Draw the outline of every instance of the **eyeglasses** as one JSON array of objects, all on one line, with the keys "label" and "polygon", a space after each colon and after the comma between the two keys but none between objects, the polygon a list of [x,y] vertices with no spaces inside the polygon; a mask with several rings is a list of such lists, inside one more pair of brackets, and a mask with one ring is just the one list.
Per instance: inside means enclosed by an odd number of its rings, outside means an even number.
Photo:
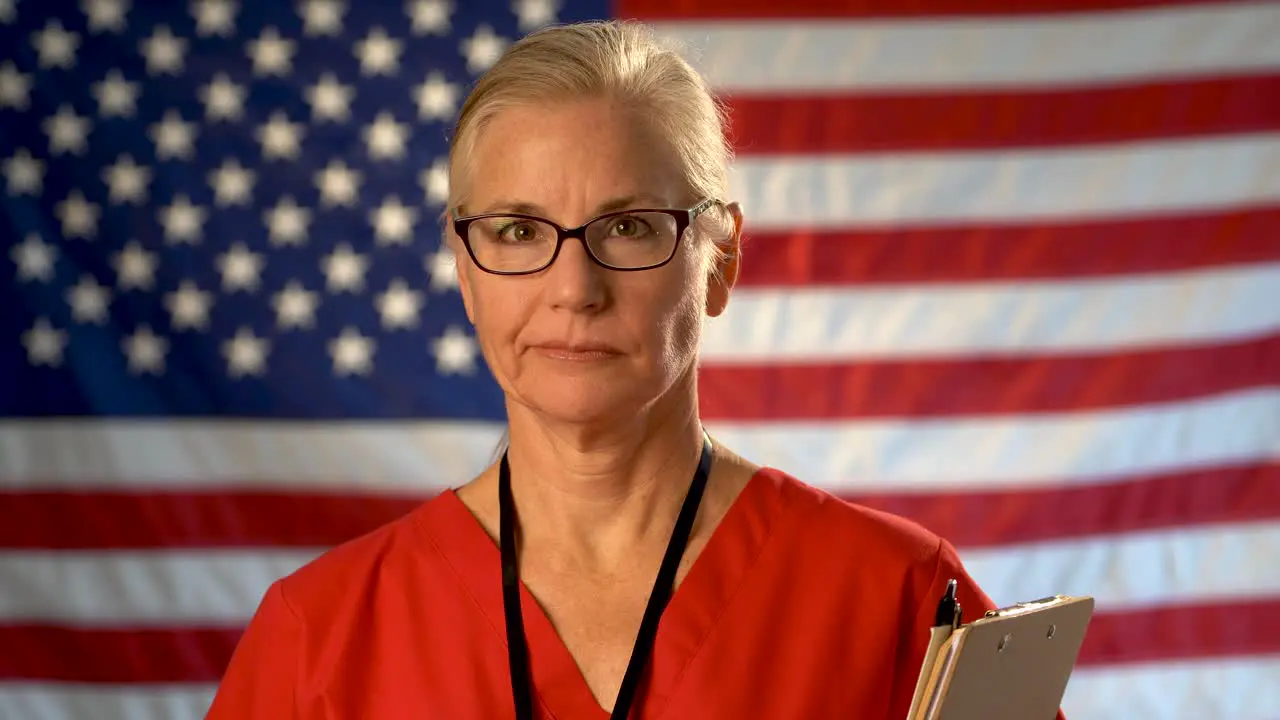
[{"label": "eyeglasses", "polygon": [[656,268],[666,264],[673,258],[683,236],[694,220],[719,201],[707,197],[689,209],[630,209],[601,215],[576,228],[565,228],[545,218],[518,213],[484,214],[455,218],[453,226],[475,264],[486,272],[499,275],[520,275],[538,272],[553,264],[566,238],[580,239],[593,262],[609,270],[634,271]]}]

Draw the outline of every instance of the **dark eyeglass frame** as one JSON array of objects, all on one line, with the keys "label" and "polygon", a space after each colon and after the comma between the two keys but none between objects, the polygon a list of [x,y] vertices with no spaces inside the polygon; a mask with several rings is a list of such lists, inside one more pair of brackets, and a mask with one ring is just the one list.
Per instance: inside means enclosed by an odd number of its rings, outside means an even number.
[{"label": "dark eyeglass frame", "polygon": [[[480,270],[493,275],[512,276],[533,274],[546,269],[556,260],[565,241],[570,238],[576,238],[580,240],[586,253],[595,264],[610,270],[624,272],[650,270],[664,266],[674,258],[687,230],[697,218],[713,206],[721,202],[717,199],[708,197],[701,200],[689,209],[669,208],[633,208],[601,214],[574,228],[565,228],[550,220],[539,216],[519,213],[489,213],[455,218],[452,222],[454,231],[462,241],[471,259]],[[595,254],[586,238],[586,228],[604,219],[631,215],[638,213],[665,213],[676,220],[676,238],[669,255],[663,261],[640,267],[617,267],[606,263]],[[510,271],[499,271],[486,268],[477,258],[469,237],[470,225],[479,220],[496,217],[521,219],[543,223],[555,229],[557,233],[556,246],[548,260],[540,266],[530,270]]]}]

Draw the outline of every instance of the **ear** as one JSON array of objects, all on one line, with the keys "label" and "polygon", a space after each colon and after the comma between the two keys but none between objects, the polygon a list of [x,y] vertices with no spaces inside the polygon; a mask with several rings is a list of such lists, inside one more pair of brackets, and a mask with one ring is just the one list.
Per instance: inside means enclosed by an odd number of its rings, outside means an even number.
[{"label": "ear", "polygon": [[715,243],[720,247],[722,258],[718,257],[709,277],[707,299],[707,314],[712,317],[717,317],[726,310],[731,290],[735,285],[740,273],[742,233],[744,217],[739,203],[734,202],[725,206],[733,221],[733,227],[729,236]]}]

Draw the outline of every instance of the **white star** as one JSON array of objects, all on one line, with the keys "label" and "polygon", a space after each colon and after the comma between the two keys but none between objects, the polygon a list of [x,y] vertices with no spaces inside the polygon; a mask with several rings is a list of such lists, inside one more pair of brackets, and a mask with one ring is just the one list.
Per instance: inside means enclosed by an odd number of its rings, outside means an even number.
[{"label": "white star", "polygon": [[280,246],[291,245],[300,246],[305,244],[310,217],[310,211],[296,203],[293,197],[287,195],[280,198],[275,207],[264,213],[264,219],[269,229],[270,241],[275,245]]},{"label": "white star", "polygon": [[165,363],[165,357],[170,346],[166,339],[155,334],[146,324],[139,326],[133,334],[122,341],[122,348],[128,360],[128,366],[131,373],[138,374],[147,373],[157,375],[164,373]]},{"label": "white star", "polygon": [[306,0],[299,8],[299,12],[304,22],[304,34],[308,36],[320,36],[324,35],[337,36],[341,34],[343,16],[345,9],[342,3],[335,0]]},{"label": "white star", "polygon": [[57,255],[56,246],[43,242],[39,235],[31,233],[25,237],[23,242],[15,245],[10,250],[10,257],[17,267],[17,280],[35,280],[46,282],[52,279]]},{"label": "white star", "polygon": [[259,127],[255,132],[256,137],[262,145],[263,159],[272,159],[283,158],[291,160],[297,159],[300,152],[300,143],[303,132],[303,127],[301,123],[290,123],[285,113],[278,110],[272,113],[267,123]]},{"label": "white star", "polygon": [[140,205],[146,201],[148,187],[152,174],[149,168],[136,164],[130,155],[124,154],[117,159],[115,164],[104,169],[102,173],[103,180],[109,187],[108,201],[112,203],[130,203]]},{"label": "white star", "polygon": [[131,289],[148,290],[153,286],[157,264],[157,259],[154,253],[147,251],[135,240],[131,240],[122,250],[113,257],[113,266],[117,273],[117,284],[120,289],[125,290]]},{"label": "white star", "polygon": [[333,361],[334,373],[339,376],[356,375],[367,375],[372,369],[372,358],[375,351],[374,339],[362,336],[356,328],[348,326],[344,328],[339,337],[329,340],[328,349]]},{"label": "white star", "polygon": [[378,113],[374,122],[363,130],[363,137],[368,147],[369,153],[373,159],[398,159],[404,155],[408,132],[408,125],[397,122],[391,113],[383,111]]},{"label": "white star", "polygon": [[20,110],[26,110],[30,104],[29,96],[31,87],[30,77],[20,72],[12,61],[6,61],[0,68],[0,108],[12,108]]},{"label": "white star", "polygon": [[22,342],[26,349],[28,361],[32,366],[46,365],[52,367],[61,366],[63,359],[63,355],[67,342],[67,335],[66,331],[53,327],[46,318],[40,317],[35,321],[34,325],[23,333]]},{"label": "white star", "polygon": [[446,246],[442,245],[436,252],[427,256],[424,263],[426,269],[430,276],[430,286],[433,291],[445,291],[458,288],[457,268],[455,254]]},{"label": "white star", "polygon": [[73,318],[79,323],[105,324],[109,317],[108,310],[111,298],[111,293],[109,288],[98,283],[92,275],[84,274],[76,286],[69,289],[66,294],[67,300],[71,308]]},{"label": "white star", "polygon": [[140,43],[140,52],[146,60],[147,72],[152,75],[167,74],[178,75],[183,71],[185,54],[187,49],[187,40],[173,35],[168,26],[161,25],[156,27],[151,36]]},{"label": "white star", "polygon": [[292,71],[292,58],[296,49],[293,41],[283,38],[275,27],[266,27],[258,38],[247,43],[247,51],[253,62],[253,71],[256,76],[286,76]]},{"label": "white star", "polygon": [[455,374],[470,374],[474,372],[477,355],[477,348],[475,339],[457,327],[449,326],[440,337],[432,341],[432,351],[436,356],[436,371],[442,375]]},{"label": "white star", "polygon": [[261,282],[261,275],[264,261],[262,255],[252,252],[241,242],[236,242],[227,252],[219,256],[216,261],[222,276],[222,285],[225,292],[240,290],[251,292],[256,290]]},{"label": "white star", "polygon": [[239,378],[251,375],[262,376],[266,371],[266,360],[270,350],[269,339],[257,337],[250,328],[240,327],[232,339],[223,342],[222,350],[228,361],[228,375],[233,378]]},{"label": "white star", "polygon": [[455,113],[460,94],[460,89],[458,85],[447,82],[444,75],[436,70],[429,74],[424,82],[416,88],[416,100],[418,107],[420,120],[447,120]]},{"label": "white star", "polygon": [[322,270],[326,277],[326,287],[332,294],[343,291],[358,292],[364,288],[364,276],[368,269],[369,261],[363,256],[354,252],[348,243],[340,243],[333,252],[322,260]]},{"label": "white star", "polygon": [[100,215],[100,209],[97,204],[88,202],[80,190],[76,188],[71,190],[67,197],[56,205],[55,213],[61,223],[63,238],[92,238],[96,236],[98,222]]},{"label": "white star", "polygon": [[193,16],[196,20],[196,33],[202,36],[219,35],[225,37],[229,37],[233,35],[235,27],[235,16],[238,10],[238,4],[233,0],[197,0],[192,3],[191,10]]},{"label": "white star", "polygon": [[59,20],[51,19],[40,32],[32,34],[32,43],[38,54],[38,63],[41,68],[48,68],[59,67],[66,69],[74,68],[75,61],[75,55],[80,43],[79,36],[75,33],[65,30]]},{"label": "white star", "polygon": [[312,106],[313,120],[320,120],[347,121],[350,116],[350,104],[354,96],[354,88],[338,82],[334,73],[326,72],[320,78],[317,84],[306,90],[307,101]]},{"label": "white star", "polygon": [[447,35],[450,29],[450,14],[453,9],[453,3],[447,0],[415,0],[406,4],[406,10],[412,22],[412,33],[417,34],[426,34]]},{"label": "white star", "polygon": [[367,76],[378,75],[392,75],[398,70],[399,58],[402,48],[402,42],[389,37],[381,27],[374,27],[365,39],[355,44],[355,53],[360,59],[362,74]]},{"label": "white star", "polygon": [[27,194],[34,195],[41,194],[43,187],[43,179],[45,171],[44,161],[33,157],[26,148],[18,148],[13,156],[4,161],[2,171],[6,178],[9,194],[14,196]]},{"label": "white star", "polygon": [[12,23],[17,17],[16,0],[0,0],[0,23]]},{"label": "white star", "polygon": [[50,149],[50,154],[57,155],[68,153],[79,155],[84,153],[87,149],[87,140],[90,129],[90,120],[86,117],[77,116],[70,105],[61,105],[55,115],[45,119],[41,126],[49,137]]},{"label": "white star", "polygon": [[290,280],[283,289],[274,296],[273,303],[277,316],[277,322],[281,329],[296,328],[309,328],[314,327],[316,310],[319,302],[318,293],[306,290],[298,281]]},{"label": "white star", "polygon": [[93,92],[98,102],[100,115],[104,117],[132,117],[136,112],[136,103],[140,90],[138,84],[127,81],[118,69],[111,69],[103,80],[94,86]]},{"label": "white star", "polygon": [[209,182],[215,193],[214,205],[220,207],[249,204],[255,180],[255,174],[252,170],[244,168],[236,158],[226,158],[220,167],[209,174]]},{"label": "white star", "polygon": [[411,290],[405,281],[401,279],[395,279],[389,286],[387,291],[378,296],[376,301],[383,327],[389,330],[396,328],[412,328],[418,324],[419,314],[425,301],[421,291]]},{"label": "white star", "polygon": [[555,22],[559,4],[553,0],[514,0],[512,9],[517,15],[519,29],[523,32],[530,32],[548,24]]},{"label": "white star", "polygon": [[432,205],[442,205],[447,202],[449,193],[449,183],[448,162],[447,158],[442,157],[436,159],[429,168],[425,169],[420,175],[419,180],[424,190],[427,204]]},{"label": "white star", "polygon": [[149,126],[148,135],[156,145],[156,156],[159,161],[169,158],[189,159],[193,156],[196,131],[196,124],[184,122],[176,110],[171,109],[166,111],[160,122]]},{"label": "white star", "polygon": [[348,167],[341,159],[335,158],[322,170],[317,172],[315,176],[315,183],[320,192],[320,202],[322,206],[341,206],[354,207],[358,199],[359,186],[362,181],[362,174]]},{"label": "white star", "polygon": [[89,20],[89,32],[101,32],[105,30],[115,33],[124,32],[125,26],[124,15],[129,12],[129,3],[125,0],[81,0],[80,9]]},{"label": "white star", "polygon": [[243,117],[247,92],[245,88],[233,82],[225,72],[219,72],[212,79],[210,83],[199,90],[199,95],[206,108],[206,119],[210,121],[225,120],[237,121]]},{"label": "white star", "polygon": [[502,55],[508,44],[507,40],[495,34],[489,24],[481,23],[470,38],[462,42],[462,53],[466,59],[468,70],[474,74],[478,74],[490,68]]},{"label": "white star", "polygon": [[177,290],[165,296],[165,304],[171,315],[171,324],[174,330],[191,329],[204,329],[208,327],[209,319],[213,298],[211,292],[200,290],[195,283],[189,280],[182,280]]},{"label": "white star", "polygon": [[393,195],[385,198],[382,204],[376,209],[369,212],[369,220],[374,228],[379,244],[410,244],[418,213],[416,209],[406,206],[399,200],[398,196]]},{"label": "white star", "polygon": [[201,240],[203,225],[207,217],[207,211],[201,206],[192,204],[186,195],[181,193],[174,196],[172,203],[159,211],[159,221],[164,227],[165,236],[167,241],[174,244],[181,243],[196,244]]}]

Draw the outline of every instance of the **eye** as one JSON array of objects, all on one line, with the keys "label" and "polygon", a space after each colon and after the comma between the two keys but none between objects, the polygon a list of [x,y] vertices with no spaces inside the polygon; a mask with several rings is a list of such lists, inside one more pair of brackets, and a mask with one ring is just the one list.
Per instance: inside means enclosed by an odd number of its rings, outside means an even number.
[{"label": "eye", "polygon": [[613,218],[610,224],[610,236],[621,237],[642,237],[646,235],[650,232],[651,228],[645,221],[635,216],[620,216]]},{"label": "eye", "polygon": [[512,221],[502,225],[496,229],[499,238],[507,242],[518,243],[524,243],[533,241],[537,239],[539,234],[537,224],[527,221]]}]

